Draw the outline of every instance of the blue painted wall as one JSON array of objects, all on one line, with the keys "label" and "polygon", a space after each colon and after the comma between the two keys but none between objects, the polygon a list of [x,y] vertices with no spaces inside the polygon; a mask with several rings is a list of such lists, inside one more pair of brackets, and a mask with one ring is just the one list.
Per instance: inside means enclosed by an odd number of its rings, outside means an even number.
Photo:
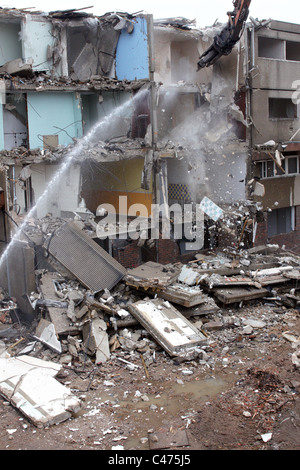
[{"label": "blue painted wall", "polygon": [[82,119],[80,103],[78,98],[72,93],[33,92],[27,94],[28,106],[29,144],[31,148],[43,148],[43,135],[49,135],[58,134],[59,145],[69,145],[72,141],[72,137],[78,138],[82,137]]},{"label": "blue painted wall", "polygon": [[4,133],[3,116],[3,108],[1,98],[0,100],[0,150],[3,150],[4,148]]},{"label": "blue painted wall", "polygon": [[122,30],[118,43],[116,54],[116,75],[117,79],[122,80],[126,79],[129,80],[149,79],[149,63],[148,46],[147,23],[146,18],[138,17],[134,20],[134,30],[130,35],[126,30],[126,28]]},{"label": "blue painted wall", "polygon": [[22,39],[23,59],[26,61],[33,59],[33,71],[50,71],[52,63],[48,59],[47,47],[49,46],[54,47],[54,38],[52,34],[52,25],[50,21],[46,21],[44,18],[40,21],[33,20],[30,15],[27,15],[22,25]]}]

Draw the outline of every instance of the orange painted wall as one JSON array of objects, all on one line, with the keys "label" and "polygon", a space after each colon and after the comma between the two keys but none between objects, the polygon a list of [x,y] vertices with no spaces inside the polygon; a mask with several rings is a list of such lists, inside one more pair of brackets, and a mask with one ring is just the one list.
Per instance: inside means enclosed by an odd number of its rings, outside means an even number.
[{"label": "orange painted wall", "polygon": [[[144,212],[136,215],[148,217],[151,213],[152,193],[127,192],[115,191],[110,191],[92,190],[85,193],[85,199],[86,205],[92,212],[96,212],[97,206],[107,204],[114,206],[115,210],[117,214],[122,214],[127,215],[127,211],[133,204],[139,204],[144,206]],[[121,204],[121,207],[119,207],[119,196],[127,196],[127,210],[125,206]]]}]

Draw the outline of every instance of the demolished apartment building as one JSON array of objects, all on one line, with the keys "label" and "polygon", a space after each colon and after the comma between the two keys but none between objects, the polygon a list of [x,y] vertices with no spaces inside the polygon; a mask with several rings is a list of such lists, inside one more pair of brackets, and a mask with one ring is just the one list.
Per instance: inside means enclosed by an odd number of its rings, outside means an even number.
[{"label": "demolished apartment building", "polygon": [[[1,243],[2,249],[10,238],[8,230],[12,216],[24,216],[33,208],[48,186],[54,185],[53,179],[61,165],[81,138],[88,135],[93,125],[127,101],[145,84],[149,83],[149,67],[148,36],[150,17],[108,14],[100,18],[81,11],[52,12],[48,14],[9,9],[0,9],[1,43],[7,45],[1,51],[1,94],[2,98],[1,115],[1,186],[4,200],[1,224]],[[141,190],[141,173],[148,148],[140,142],[145,135],[149,120],[147,101],[138,109],[133,102],[122,117],[114,116],[103,137],[99,131],[97,139],[82,146],[66,172],[58,182],[54,193],[37,206],[34,215],[39,218],[51,213],[53,217],[74,217],[74,212],[82,208],[83,199],[89,210],[95,212],[99,204],[116,200],[118,194],[130,192],[131,200],[143,203],[148,206],[151,201],[151,190]],[[129,174],[131,181],[125,180]]]},{"label": "demolished apartment building", "polygon": [[[119,218],[139,215],[147,219],[153,215],[152,203],[162,207],[190,207],[195,214],[195,206],[206,198],[222,209],[223,219],[212,218],[209,211],[205,211],[204,224],[205,230],[201,248],[231,245],[237,246],[240,240],[245,246],[283,240],[288,247],[297,251],[297,174],[300,170],[297,143],[297,105],[291,101],[298,63],[296,48],[300,28],[276,21],[250,21],[241,40],[230,55],[222,58],[211,67],[196,71],[197,60],[223,25],[198,30],[193,23],[180,17],[153,21],[151,15],[108,14],[99,17],[77,10],[52,12],[48,14],[11,9],[1,9],[1,42],[8,45],[2,50],[1,65],[2,106],[1,113],[1,187],[2,193],[1,244],[3,248],[9,239],[10,216],[27,214],[49,185],[55,186],[53,179],[63,161],[82,138],[87,137],[97,122],[107,118],[109,124],[85,142],[50,196],[37,206],[35,214],[39,219],[50,213],[54,217],[72,217],[76,214],[96,214],[98,206],[114,207]],[[146,242],[125,236],[128,230],[108,224],[107,231],[100,244],[126,268],[131,268],[149,260],[167,263],[195,250],[183,223],[177,240],[171,227],[171,236],[153,241],[146,225]],[[136,101],[131,99],[142,89],[149,90]],[[120,108],[121,115],[111,115]],[[282,187],[279,197],[278,184]]]},{"label": "demolished apartment building", "polygon": [[[222,57],[211,67],[202,69],[197,73],[193,67],[197,53],[202,54],[223,26],[218,24],[198,31],[175,19],[156,22],[154,30],[156,58],[155,67],[156,79],[169,86],[168,95],[172,90],[177,99],[169,100],[169,113],[165,104],[157,108],[160,136],[163,142],[169,141],[185,148],[184,155],[166,160],[166,168],[169,202],[178,202],[178,192],[186,192],[182,199],[199,203],[206,196],[223,210],[223,217],[216,221],[209,212],[205,212],[206,224],[204,248],[225,246],[238,247],[258,246],[268,243],[277,244],[299,254],[299,203],[298,199],[299,155],[299,101],[298,97],[299,51],[300,25],[271,20],[258,21],[251,18],[245,27],[244,34],[229,56]],[[179,118],[173,108],[181,111]]]},{"label": "demolished apartment building", "polygon": [[[115,349],[138,350],[151,365],[151,351],[160,345],[170,356],[185,360],[197,357],[208,336],[192,319],[220,312],[220,308],[258,299],[299,308],[298,286],[300,260],[292,251],[297,251],[297,178],[299,159],[296,139],[298,116],[292,100],[293,88],[287,77],[295,78],[298,61],[296,46],[300,26],[271,21],[249,23],[241,40],[230,55],[222,58],[211,67],[196,71],[197,61],[223,25],[198,30],[193,23],[180,17],[153,21],[152,15],[117,13],[97,17],[78,10],[59,11],[47,14],[25,10],[0,9],[1,60],[1,69],[0,164],[1,252],[8,244],[9,255],[0,259],[0,285],[9,295],[0,293],[4,322],[0,337],[9,338],[19,332],[4,320],[20,311],[39,321],[31,340],[19,354],[30,355],[37,342],[52,350],[61,363],[76,362],[90,354],[98,365],[106,362]],[[25,387],[39,373],[40,362],[30,360],[26,371],[20,369],[18,357],[1,358],[0,392],[16,407],[22,406],[33,392]],[[68,403],[58,401],[58,409],[53,409],[51,402],[69,392],[57,386],[54,377],[61,367],[55,366],[43,386],[55,391],[41,417],[34,414],[41,397],[32,396],[33,407],[24,412],[36,423],[57,423],[67,418],[80,405],[71,395]],[[141,325],[154,340],[143,337],[127,335],[126,327]],[[204,214],[200,247],[194,243],[198,220],[197,206]],[[152,233],[155,203],[159,208],[159,236],[154,239]],[[26,378],[16,394],[10,383],[19,383],[20,376]],[[126,359],[118,357],[128,368],[137,366]],[[292,250],[279,252],[275,241]],[[163,227],[169,223],[169,236],[164,238]],[[138,214],[141,225],[130,224]],[[13,243],[8,243],[14,233],[19,234]]]},{"label": "demolished apartment building", "polygon": [[[118,270],[134,268],[148,261],[164,264],[193,259],[194,253],[202,249],[229,247],[234,249],[270,243],[283,243],[290,249],[298,251],[297,236],[299,155],[297,140],[298,107],[292,101],[298,64],[296,48],[300,27],[276,21],[249,21],[241,39],[230,55],[220,58],[213,66],[197,71],[197,60],[223,28],[222,23],[198,30],[192,22],[181,17],[153,21],[152,15],[112,13],[97,17],[83,11],[71,10],[46,13],[1,8],[1,42],[6,45],[1,52],[1,91],[2,103],[0,120],[1,166],[1,252],[5,249],[12,235],[28,213],[24,246],[20,246],[21,254],[14,252],[11,267],[21,258],[25,260],[15,281],[16,285],[25,284],[21,291],[29,293],[35,282],[32,266],[49,268],[41,254],[46,245],[47,257],[58,255],[51,250],[62,222],[80,218],[91,238],[122,266]],[[153,206],[159,206],[159,235],[153,238]],[[1,282],[5,285],[14,281],[8,270],[3,269]],[[129,224],[138,214],[141,225]],[[74,233],[70,229],[67,240],[74,242]],[[163,232],[161,218],[167,225],[166,237]],[[197,206],[201,209],[201,221],[197,220]],[[106,215],[99,231],[97,223],[103,221],[103,210]]]}]

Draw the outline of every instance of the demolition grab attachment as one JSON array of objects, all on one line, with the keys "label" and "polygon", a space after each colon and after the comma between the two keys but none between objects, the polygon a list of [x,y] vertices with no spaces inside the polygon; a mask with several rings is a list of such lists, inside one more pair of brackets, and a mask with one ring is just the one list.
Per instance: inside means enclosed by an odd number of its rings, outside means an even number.
[{"label": "demolition grab attachment", "polygon": [[229,19],[227,24],[221,32],[215,36],[213,44],[201,55],[198,64],[198,70],[213,65],[221,56],[230,54],[234,46],[240,39],[243,33],[244,27],[248,17],[251,0],[233,0],[234,12],[228,12]]}]

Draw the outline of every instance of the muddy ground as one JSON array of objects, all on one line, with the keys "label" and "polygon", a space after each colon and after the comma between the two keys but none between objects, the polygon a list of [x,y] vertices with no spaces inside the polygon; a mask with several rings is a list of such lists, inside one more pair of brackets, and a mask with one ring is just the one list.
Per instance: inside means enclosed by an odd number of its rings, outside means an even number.
[{"label": "muddy ground", "polygon": [[[37,428],[0,396],[0,450],[11,450],[121,450],[142,451],[163,449],[176,451],[231,450],[300,450],[300,368],[291,361],[300,333],[300,314],[297,310],[261,304],[234,309],[223,309],[217,318],[226,317],[233,320],[225,325],[206,330],[208,340],[203,350],[205,354],[193,361],[179,362],[169,356],[159,346],[155,352],[152,364],[145,367],[140,354],[119,350],[113,353],[110,361],[100,366],[95,366],[92,360],[65,367],[57,378],[82,399],[82,408],[78,415],[60,424],[45,428]],[[264,321],[246,332],[244,328],[246,319]],[[127,360],[139,366],[134,370],[129,370],[123,360]],[[207,317],[205,321],[217,319]]]}]

